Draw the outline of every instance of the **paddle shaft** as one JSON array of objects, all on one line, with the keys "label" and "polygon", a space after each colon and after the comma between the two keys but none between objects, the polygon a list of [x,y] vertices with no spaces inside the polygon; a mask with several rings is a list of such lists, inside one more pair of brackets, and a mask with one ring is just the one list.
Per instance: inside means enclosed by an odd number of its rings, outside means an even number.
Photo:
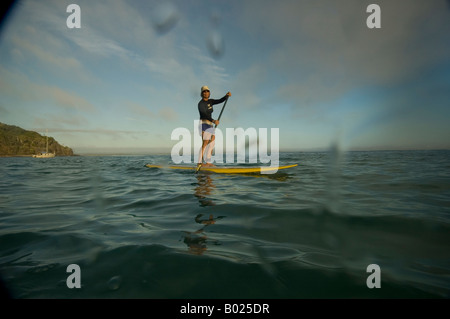
[{"label": "paddle shaft", "polygon": [[[220,119],[227,103],[229,95],[228,97],[227,95],[227,97],[220,113],[218,119],[219,122],[220,120]],[[214,126],[217,127],[217,124]]]}]

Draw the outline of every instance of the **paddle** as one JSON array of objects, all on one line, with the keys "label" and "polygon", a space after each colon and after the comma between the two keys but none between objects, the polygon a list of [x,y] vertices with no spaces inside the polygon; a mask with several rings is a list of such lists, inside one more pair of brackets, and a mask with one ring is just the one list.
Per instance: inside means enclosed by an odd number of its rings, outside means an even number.
[{"label": "paddle", "polygon": [[[222,115],[223,112],[228,100],[229,96],[227,96],[224,104],[218,118],[218,120],[219,122]],[[214,126],[217,127],[217,124]]]},{"label": "paddle", "polygon": [[[222,115],[223,112],[228,100],[229,96],[227,95],[225,102],[222,108],[218,118],[218,120],[219,122]],[[202,165],[198,165],[196,170],[195,173],[196,175],[200,169]],[[217,124],[216,123],[215,128],[217,128]]]}]

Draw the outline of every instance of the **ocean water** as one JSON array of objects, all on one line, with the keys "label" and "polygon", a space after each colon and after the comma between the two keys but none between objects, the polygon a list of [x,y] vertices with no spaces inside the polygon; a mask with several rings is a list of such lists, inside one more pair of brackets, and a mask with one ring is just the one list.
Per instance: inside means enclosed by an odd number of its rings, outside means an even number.
[{"label": "ocean water", "polygon": [[[0,158],[0,273],[5,287],[14,298],[155,298],[159,299],[234,298],[450,298],[450,151],[378,151],[374,152],[314,152],[280,153],[280,163],[300,165],[271,175],[230,175],[177,171],[143,167],[148,163],[170,163],[170,155],[57,157],[50,159],[18,158]],[[80,288],[68,288],[67,279],[73,274],[66,269],[71,264],[78,264]],[[367,280],[374,282],[379,278],[380,288],[368,288]],[[368,265],[379,265],[379,271],[367,271]]]}]

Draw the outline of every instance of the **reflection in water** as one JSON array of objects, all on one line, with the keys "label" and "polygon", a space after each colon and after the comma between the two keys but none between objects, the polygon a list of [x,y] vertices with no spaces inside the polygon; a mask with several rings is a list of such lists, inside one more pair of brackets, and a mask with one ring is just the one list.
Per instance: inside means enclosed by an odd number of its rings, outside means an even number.
[{"label": "reflection in water", "polygon": [[213,183],[212,179],[209,174],[198,174],[196,175],[198,182],[197,187],[195,187],[194,197],[195,195],[199,200],[200,206],[202,207],[209,206],[213,206],[216,204],[210,199],[208,199],[208,196],[210,196],[215,188],[215,186]]},{"label": "reflection in water", "polygon": [[208,219],[202,219],[203,214],[198,214],[195,218],[196,223],[203,225],[201,228],[193,232],[184,231],[184,238],[183,242],[188,246],[188,252],[198,255],[202,255],[207,249],[207,244],[220,245],[220,241],[208,239],[208,237],[205,233],[205,228],[216,223],[216,221],[222,219],[223,215],[216,218],[211,214]]},{"label": "reflection in water", "polygon": [[241,176],[251,177],[258,178],[263,178],[275,180],[280,181],[286,181],[290,178],[291,178],[289,174],[288,173],[277,171],[279,172],[277,172],[273,174],[266,174],[254,173],[238,174]]},{"label": "reflection in water", "polygon": [[[188,247],[188,251],[193,254],[202,255],[207,249],[209,244],[220,245],[219,241],[210,239],[205,232],[206,227],[214,224],[225,216],[219,216],[214,218],[212,214],[207,218],[203,218],[203,214],[198,214],[194,219],[196,223],[202,225],[202,227],[195,231],[183,231],[183,241]],[[207,173],[196,175],[197,183],[194,183],[194,195],[199,201],[199,205],[202,207],[214,206],[216,205],[212,198],[217,187],[214,185],[212,175]],[[241,176],[265,178],[274,179],[280,181],[284,181],[289,178],[289,174],[279,173],[273,174],[240,174]]]},{"label": "reflection in water", "polygon": [[[207,244],[220,245],[219,241],[209,239],[205,232],[205,228],[216,223],[216,221],[224,217],[220,216],[215,219],[212,214],[207,219],[203,218],[203,214],[198,214],[194,219],[196,223],[202,225],[202,227],[194,232],[184,231],[184,238],[183,242],[188,246],[188,251],[193,254],[200,255],[204,253],[207,249]],[[198,183],[195,184],[194,192],[194,196],[198,198],[201,207],[214,206],[214,201],[210,197],[214,192],[215,186],[211,177],[210,174],[198,174],[196,176]]]}]

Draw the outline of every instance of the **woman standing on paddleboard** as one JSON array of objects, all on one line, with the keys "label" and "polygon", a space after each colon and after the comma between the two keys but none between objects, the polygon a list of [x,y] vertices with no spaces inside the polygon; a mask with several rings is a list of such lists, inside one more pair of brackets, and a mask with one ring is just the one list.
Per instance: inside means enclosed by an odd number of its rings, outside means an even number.
[{"label": "woman standing on paddleboard", "polygon": [[217,100],[213,99],[210,99],[210,89],[206,86],[201,86],[201,96],[202,98],[198,104],[198,108],[200,116],[202,139],[203,141],[198,160],[197,168],[201,168],[203,161],[203,155],[206,148],[209,144],[209,146],[206,157],[206,164],[203,165],[206,167],[213,166],[211,159],[212,151],[215,145],[214,123],[216,126],[219,124],[219,120],[212,119],[213,105],[219,104],[225,101],[229,97],[232,95],[229,91],[223,98]]}]

